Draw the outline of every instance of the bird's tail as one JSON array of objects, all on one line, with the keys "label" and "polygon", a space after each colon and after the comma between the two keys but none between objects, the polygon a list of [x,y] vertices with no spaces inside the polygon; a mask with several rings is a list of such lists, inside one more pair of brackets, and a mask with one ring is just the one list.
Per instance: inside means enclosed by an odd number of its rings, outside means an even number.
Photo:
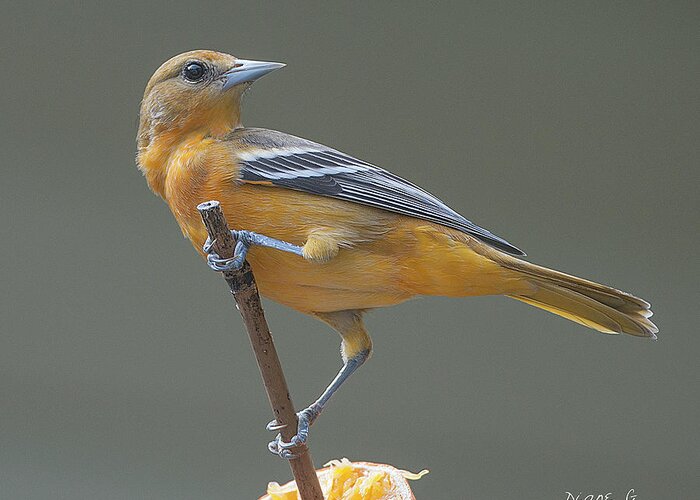
[{"label": "bird's tail", "polygon": [[652,315],[649,303],[628,293],[600,284],[533,264],[501,254],[500,265],[514,271],[526,282],[530,285],[526,291],[521,290],[507,296],[553,313],[602,332],[612,334],[625,333],[636,336],[656,338],[658,328],[649,319]]}]

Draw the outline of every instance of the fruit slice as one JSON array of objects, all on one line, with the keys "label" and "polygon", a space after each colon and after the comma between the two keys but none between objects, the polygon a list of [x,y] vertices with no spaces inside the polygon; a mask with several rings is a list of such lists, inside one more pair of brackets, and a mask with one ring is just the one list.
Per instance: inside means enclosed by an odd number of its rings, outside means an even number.
[{"label": "fruit slice", "polygon": [[[365,462],[351,462],[345,459],[328,462],[325,469],[316,470],[326,500],[415,500],[407,481],[419,479],[429,471],[424,470],[417,474],[397,469],[390,465]],[[299,500],[295,482],[292,481],[281,486],[274,482],[268,483],[267,494],[258,500]]]}]

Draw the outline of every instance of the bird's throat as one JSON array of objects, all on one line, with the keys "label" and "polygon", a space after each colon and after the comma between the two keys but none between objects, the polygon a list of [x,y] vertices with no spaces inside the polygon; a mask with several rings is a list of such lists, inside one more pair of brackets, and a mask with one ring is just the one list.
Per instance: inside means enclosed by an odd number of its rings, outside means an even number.
[{"label": "bird's throat", "polygon": [[172,162],[173,155],[184,146],[196,139],[211,138],[215,139],[222,138],[237,128],[241,127],[239,106],[220,106],[209,112],[191,115],[182,123],[159,124],[154,127],[149,127],[147,140],[140,140],[143,136],[139,134],[139,149],[137,159],[138,166],[144,175],[151,190],[158,195],[165,199],[165,183],[168,173],[168,169]]}]

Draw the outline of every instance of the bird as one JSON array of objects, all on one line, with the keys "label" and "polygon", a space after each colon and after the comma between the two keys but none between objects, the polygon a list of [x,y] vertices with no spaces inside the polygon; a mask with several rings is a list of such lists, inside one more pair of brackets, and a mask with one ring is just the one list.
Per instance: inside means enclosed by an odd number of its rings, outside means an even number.
[{"label": "bird", "polygon": [[[256,80],[285,66],[281,63],[243,59],[213,50],[196,50],[176,55],[161,65],[148,81],[141,103],[137,145],[137,164],[151,190],[166,201],[182,231],[214,271],[239,268],[245,259],[251,264],[261,295],[325,322],[340,334],[342,368],[317,400],[300,412],[296,436],[285,443],[279,434],[267,447],[282,458],[293,458],[295,448],[308,440],[309,429],[338,388],[371,356],[372,342],[362,319],[367,311],[398,304],[418,296],[463,296],[504,295],[602,332],[655,339],[658,329],[651,321],[651,304],[629,293],[525,261],[524,252],[504,239],[468,220],[428,191],[383,168],[333,148],[279,131],[242,126],[241,98]],[[233,259],[223,259],[214,252],[196,206],[208,200],[218,200],[238,242]],[[266,426],[271,431],[279,430],[276,420]]]}]

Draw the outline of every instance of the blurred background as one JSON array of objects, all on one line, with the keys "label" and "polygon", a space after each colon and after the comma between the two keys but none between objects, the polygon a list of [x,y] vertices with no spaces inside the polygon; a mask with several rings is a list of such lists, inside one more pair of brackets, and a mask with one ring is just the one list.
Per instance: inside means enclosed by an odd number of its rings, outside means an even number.
[{"label": "blurred background", "polygon": [[[148,77],[167,58],[193,48],[211,48],[248,58],[284,61],[289,66],[257,83],[246,98],[243,123],[286,131],[332,146],[389,169],[435,192],[457,211],[527,251],[530,260],[631,291],[653,302],[660,333],[658,342],[602,335],[506,298],[446,299],[429,297],[370,314],[367,321],[375,342],[375,356],[340,392],[313,429],[310,443],[317,466],[335,457],[375,461],[432,473],[413,485],[418,499],[566,499],[565,493],[611,493],[618,500],[634,487],[638,500],[696,498],[700,491],[698,281],[700,70],[697,2],[548,2],[360,3],[170,2],[5,2],[0,23],[3,75],[0,128],[2,228],[0,306],[0,499],[253,499],[263,492],[268,481],[291,479],[287,464],[266,452],[271,414],[245,333],[223,281],[202,262],[180,232],[166,205],[149,191],[134,162],[139,102]],[[340,367],[338,336],[321,323],[267,301],[266,310],[297,407],[310,403]]]}]

